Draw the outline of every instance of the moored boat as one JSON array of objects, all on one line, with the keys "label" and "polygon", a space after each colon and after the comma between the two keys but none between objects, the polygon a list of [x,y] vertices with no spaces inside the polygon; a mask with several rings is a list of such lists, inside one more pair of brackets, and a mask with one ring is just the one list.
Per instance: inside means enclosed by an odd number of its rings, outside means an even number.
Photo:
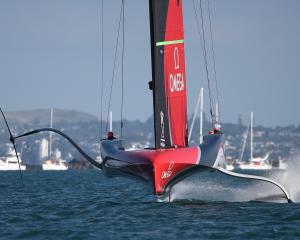
[{"label": "moored boat", "polygon": [[13,149],[12,148],[8,148],[8,150],[5,156],[1,157],[0,158],[0,171],[11,171],[26,170],[26,166],[22,164],[21,158],[21,154],[19,152],[17,153],[19,158],[20,166],[20,170],[19,167],[18,160],[16,155]]}]

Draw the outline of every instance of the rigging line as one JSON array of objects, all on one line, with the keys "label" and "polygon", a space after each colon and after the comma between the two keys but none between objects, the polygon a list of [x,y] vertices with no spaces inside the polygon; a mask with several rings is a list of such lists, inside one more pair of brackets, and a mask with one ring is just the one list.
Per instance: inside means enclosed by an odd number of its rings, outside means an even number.
[{"label": "rigging line", "polygon": [[202,36],[203,40],[204,56],[205,68],[208,85],[209,90],[209,94],[211,107],[211,114],[214,122],[214,116],[215,114],[214,109],[214,105],[212,97],[211,85],[210,80],[208,66],[207,56],[206,43],[205,37],[204,22],[203,11],[202,4],[202,0],[200,0],[200,4],[201,22]]},{"label": "rigging line", "polygon": [[122,20],[122,55],[122,75],[121,82],[122,80],[121,87],[121,120],[120,124],[121,129],[121,133],[120,136],[122,140],[123,138],[123,112],[124,94],[124,58],[125,40],[125,9],[125,0],[122,0]]},{"label": "rigging line", "polygon": [[0,111],[2,116],[4,120],[8,131],[10,136],[10,139],[9,139],[13,146],[15,154],[16,154],[17,162],[18,162],[19,172],[22,184],[23,185],[24,185],[22,173],[20,164],[20,160],[17,152],[16,141],[15,143],[16,138],[13,135],[9,126],[6,118],[3,112],[1,107],[0,106]]},{"label": "rigging line", "polygon": [[194,0],[193,0],[194,8],[194,14],[196,19],[197,31],[197,32],[199,36],[200,41],[201,45],[200,43],[201,47],[203,56],[203,63],[204,61],[204,52],[203,41],[201,37],[200,27],[199,23],[198,16]]},{"label": "rigging line", "polygon": [[[212,54],[213,64],[214,76],[216,91],[217,103],[220,104],[219,97],[218,83],[217,78],[216,64],[215,57],[215,52],[213,36],[212,30],[212,26],[211,13],[210,0],[207,0],[208,13],[209,21],[210,36],[211,40],[211,46]],[[218,108],[216,111],[218,111],[219,122],[221,122],[221,115]],[[218,107],[219,109],[219,106]]]},{"label": "rigging line", "polygon": [[112,94],[113,88],[114,80],[116,65],[117,57],[119,42],[120,28],[122,17],[123,6],[123,2],[122,1],[121,7],[119,19],[118,25],[117,38],[115,49],[114,59],[113,70],[111,82],[109,98],[109,102],[107,111],[106,126],[106,133],[108,129],[109,114],[111,103]]},{"label": "rigging line", "polygon": [[[200,0],[200,4],[201,20],[202,35],[203,47],[203,55],[205,66],[206,75],[208,86],[209,94],[210,112],[212,120],[212,124],[214,125],[214,121],[213,104],[212,93],[211,88],[209,75],[208,68],[207,56],[206,45],[205,37],[204,32],[204,24],[203,13],[202,4],[202,0]],[[196,16],[197,28],[199,36],[201,36],[200,31],[200,27],[198,18],[198,14],[196,10],[195,1],[196,0],[193,0],[193,5],[195,16]]]},{"label": "rigging line", "polygon": [[103,30],[104,24],[104,15],[103,17],[104,12],[103,8],[104,6],[103,1],[105,0],[101,0],[101,95],[100,100],[101,104],[100,109],[101,113],[100,114],[100,129],[101,139],[103,136],[103,94],[104,70],[104,34],[104,28]]}]

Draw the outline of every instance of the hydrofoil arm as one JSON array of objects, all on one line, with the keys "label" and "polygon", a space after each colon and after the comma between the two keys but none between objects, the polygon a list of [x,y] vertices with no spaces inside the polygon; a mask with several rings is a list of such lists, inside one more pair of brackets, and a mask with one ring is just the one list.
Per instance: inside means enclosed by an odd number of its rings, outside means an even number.
[{"label": "hydrofoil arm", "polygon": [[31,135],[42,132],[53,132],[58,134],[65,138],[81,155],[93,165],[98,168],[102,169],[102,164],[101,164],[95,160],[82,150],[69,136],[62,132],[56,129],[52,128],[40,128],[42,129],[37,129],[23,134],[15,137],[13,138],[16,139]]},{"label": "hydrofoil arm", "polygon": [[293,202],[288,192],[282,185],[275,181],[271,179],[265,177],[257,176],[253,175],[243,174],[232,172],[220,167],[215,167],[217,170],[224,174],[239,178],[250,179],[258,180],[268,182],[275,185],[276,186],[283,192],[286,198],[289,203],[293,203]]}]

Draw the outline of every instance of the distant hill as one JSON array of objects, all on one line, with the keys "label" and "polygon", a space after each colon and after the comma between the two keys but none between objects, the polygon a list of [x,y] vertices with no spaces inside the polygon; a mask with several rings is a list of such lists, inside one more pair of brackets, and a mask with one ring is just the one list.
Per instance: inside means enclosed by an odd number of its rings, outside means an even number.
[{"label": "distant hill", "polygon": [[[44,126],[50,124],[50,109],[37,109],[35,110],[19,111],[15,111],[5,112],[8,122],[14,125],[26,125],[24,124],[33,125],[37,125]],[[91,114],[82,112],[75,110],[70,110],[54,109],[54,113],[53,124],[64,123],[75,123],[96,121],[100,120],[97,117]]]}]

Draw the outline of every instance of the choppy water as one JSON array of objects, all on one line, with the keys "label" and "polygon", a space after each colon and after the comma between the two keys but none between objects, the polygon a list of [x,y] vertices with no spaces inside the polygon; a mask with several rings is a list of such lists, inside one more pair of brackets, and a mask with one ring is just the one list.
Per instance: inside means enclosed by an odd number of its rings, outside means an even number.
[{"label": "choppy water", "polygon": [[[101,173],[95,170],[88,171],[40,172],[23,172],[25,186],[21,186],[18,172],[0,172],[0,239],[7,239],[296,239],[300,238],[300,204],[287,204],[246,202],[242,203],[216,202],[193,202],[185,201],[169,203],[158,202],[149,189],[130,180],[119,178],[112,179],[103,177]],[[179,190],[184,192],[181,185]]]}]

